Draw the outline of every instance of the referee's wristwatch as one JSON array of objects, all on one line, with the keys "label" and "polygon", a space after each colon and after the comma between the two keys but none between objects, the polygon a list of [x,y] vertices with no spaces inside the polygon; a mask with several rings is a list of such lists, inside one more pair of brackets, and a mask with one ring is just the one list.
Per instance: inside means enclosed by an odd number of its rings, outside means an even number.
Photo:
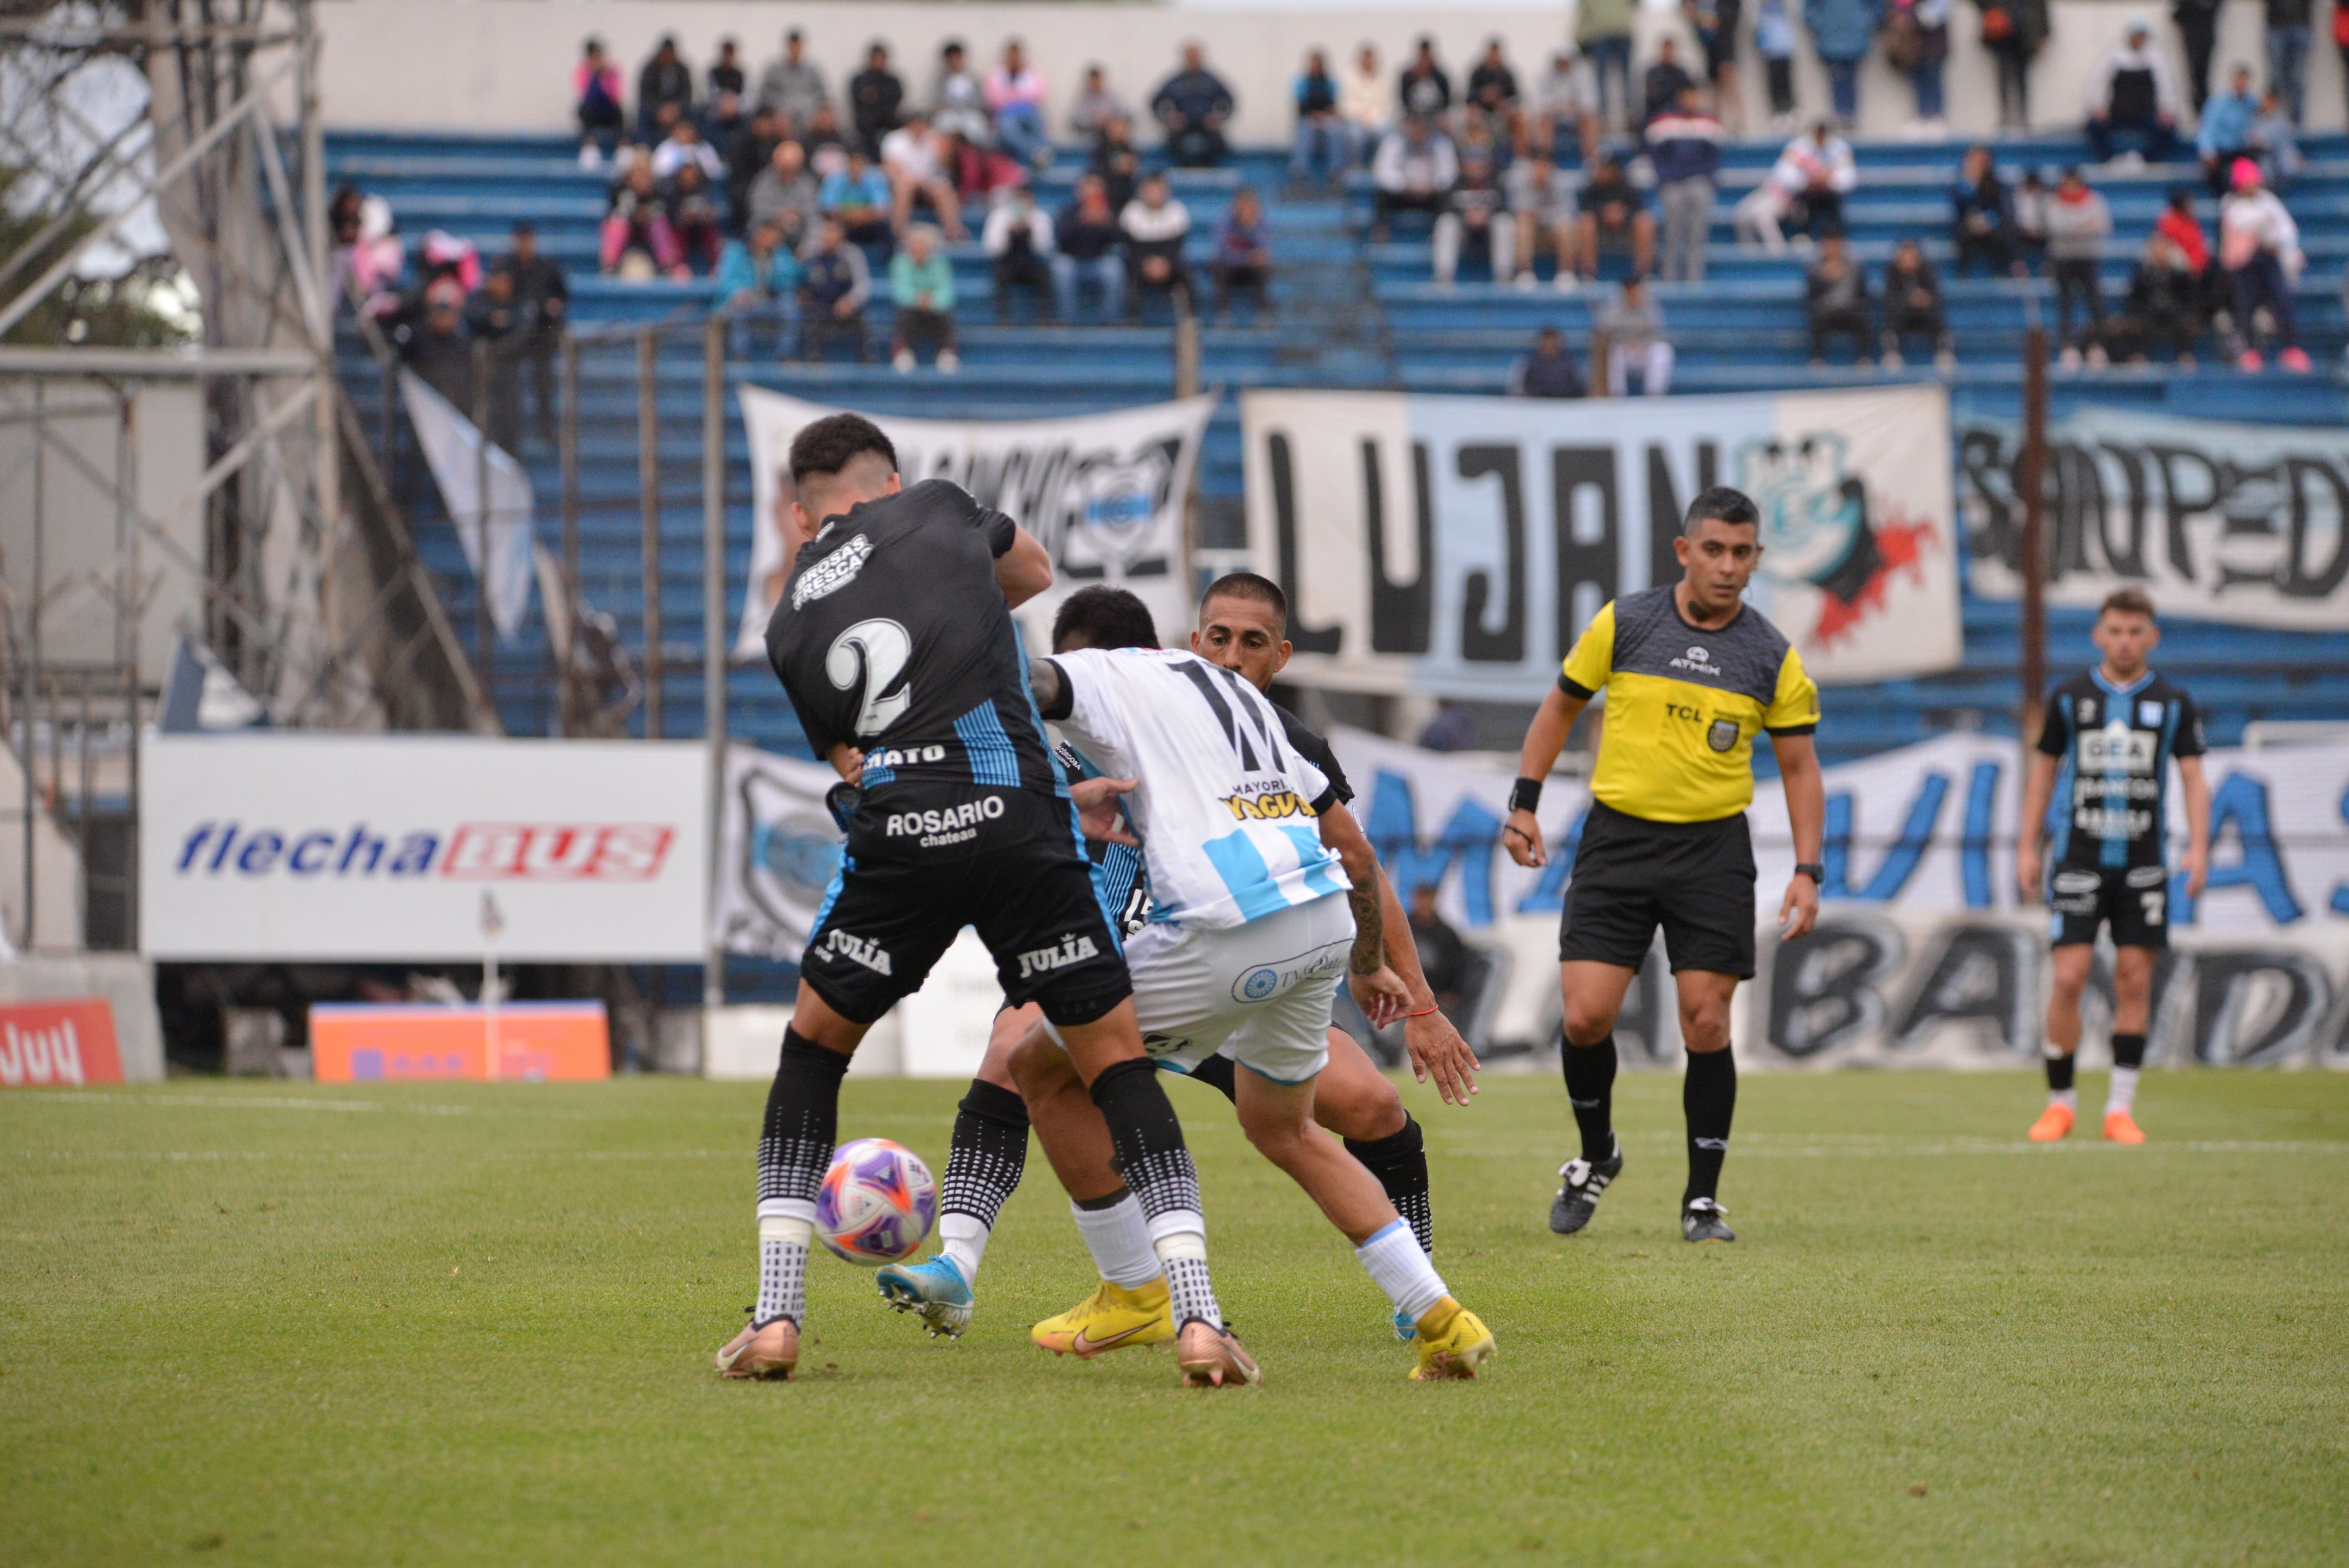
[{"label": "referee's wristwatch", "polygon": [[1793,868],[1794,875],[1806,876],[1814,882],[1815,886],[1823,886],[1824,881],[1825,867],[1820,863],[1796,863]]}]

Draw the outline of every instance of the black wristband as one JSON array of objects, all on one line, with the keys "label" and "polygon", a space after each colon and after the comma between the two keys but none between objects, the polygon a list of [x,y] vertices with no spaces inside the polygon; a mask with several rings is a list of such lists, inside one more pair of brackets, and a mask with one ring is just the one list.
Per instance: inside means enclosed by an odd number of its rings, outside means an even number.
[{"label": "black wristband", "polygon": [[1795,875],[1808,876],[1816,885],[1823,886],[1825,874],[1825,866],[1819,863],[1797,863],[1792,870]]},{"label": "black wristband", "polygon": [[1537,812],[1545,781],[1540,779],[1520,776],[1515,782],[1509,798],[1510,812],[1520,810]]}]

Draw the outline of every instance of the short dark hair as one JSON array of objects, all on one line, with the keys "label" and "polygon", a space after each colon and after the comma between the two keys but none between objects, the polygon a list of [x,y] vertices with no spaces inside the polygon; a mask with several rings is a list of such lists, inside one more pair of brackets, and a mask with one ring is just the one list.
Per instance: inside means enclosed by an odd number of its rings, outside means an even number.
[{"label": "short dark hair", "polygon": [[1278,584],[1261,575],[1244,570],[1228,573],[1211,583],[1200,599],[1201,607],[1216,597],[1228,597],[1266,604],[1274,610],[1285,633],[1289,609],[1288,597]]},{"label": "short dark hair", "polygon": [[2140,587],[2130,585],[2117,588],[2107,594],[2100,604],[2098,618],[2108,613],[2116,613],[2139,616],[2150,621],[2158,621],[2154,601],[2148,592]]},{"label": "short dark hair", "polygon": [[524,218],[516,222],[512,226],[512,234],[513,238],[535,237],[537,233],[535,223]]},{"label": "short dark hair", "polygon": [[869,452],[883,456],[894,472],[898,461],[891,440],[871,421],[858,414],[845,412],[826,416],[802,427],[792,442],[788,461],[794,485],[802,484],[809,476],[837,474],[857,458]]},{"label": "short dark hair", "polygon": [[1744,493],[1732,487],[1716,485],[1703,490],[1692,500],[1684,517],[1683,535],[1694,537],[1702,523],[1707,520],[1716,520],[1731,525],[1759,525],[1760,514],[1754,503]]},{"label": "short dark hair", "polygon": [[1103,649],[1135,648],[1155,649],[1160,646],[1154,619],[1143,602],[1128,589],[1096,584],[1075,592],[1061,604],[1052,624],[1052,645],[1055,652],[1064,650],[1073,639],[1081,647]]}]

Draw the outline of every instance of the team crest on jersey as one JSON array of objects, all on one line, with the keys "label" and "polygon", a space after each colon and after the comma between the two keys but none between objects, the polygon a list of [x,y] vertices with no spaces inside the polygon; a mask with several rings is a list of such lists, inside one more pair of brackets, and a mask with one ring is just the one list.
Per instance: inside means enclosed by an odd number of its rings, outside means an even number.
[{"label": "team crest on jersey", "polygon": [[2139,702],[2138,709],[2139,720],[2142,724],[2158,726],[2163,722],[2166,717],[2163,703],[2158,701],[2147,700]]},{"label": "team crest on jersey", "polygon": [[873,546],[869,536],[858,534],[816,564],[792,587],[792,602],[794,610],[834,592],[854,579],[870,556]]},{"label": "team crest on jersey", "polygon": [[1740,732],[1739,725],[1732,719],[1715,719],[1710,725],[1706,736],[1709,746],[1717,753],[1727,753],[1735,745]]}]

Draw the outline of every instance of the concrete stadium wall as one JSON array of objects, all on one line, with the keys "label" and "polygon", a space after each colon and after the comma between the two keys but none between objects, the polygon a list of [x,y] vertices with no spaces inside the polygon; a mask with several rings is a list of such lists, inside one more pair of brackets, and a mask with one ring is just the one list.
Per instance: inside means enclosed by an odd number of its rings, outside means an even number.
[{"label": "concrete stadium wall", "polygon": [[[1089,62],[1105,62],[1114,88],[1137,108],[1173,67],[1182,40],[1199,36],[1238,98],[1235,139],[1249,143],[1285,142],[1291,130],[1288,88],[1308,47],[1344,51],[1369,40],[1394,69],[1417,34],[1431,32],[1457,85],[1489,36],[1503,36],[1521,77],[1537,70],[1549,47],[1567,33],[1572,6],[1330,11],[1274,5],[1241,11],[1107,4],[818,3],[781,6],[747,0],[347,0],[318,10],[326,33],[324,107],[334,127],[524,132],[570,129],[569,75],[585,36],[601,36],[630,80],[661,33],[674,33],[698,76],[722,36],[737,37],[752,79],[790,26],[803,29],[836,97],[872,39],[886,40],[912,96],[925,96],[941,41],[961,37],[980,64],[990,64],[1005,37],[1019,36],[1050,83],[1056,130]],[[2106,0],[2056,0],[2053,39],[2036,64],[2033,84],[2036,129],[2077,126],[2085,74],[2133,16],[2143,16],[2176,46],[2166,6]],[[1957,5],[1949,82],[1952,128],[1960,135],[1990,131],[1995,120],[1994,70],[1978,41],[1978,12]],[[1914,114],[1909,85],[1874,57],[1862,81],[1863,130],[1889,136]],[[2311,126],[2336,130],[2345,125],[2341,58],[2321,32],[2311,51],[2308,101]],[[2219,61],[2245,60],[2265,78],[2261,0],[2232,0],[2225,11]],[[1798,60],[1802,103],[1814,110],[1826,103],[1825,78],[1805,50]],[[1658,36],[1682,29],[1675,9],[1648,9],[1640,18],[1642,58]],[[1762,74],[1747,41],[1748,124],[1762,123]]]}]

